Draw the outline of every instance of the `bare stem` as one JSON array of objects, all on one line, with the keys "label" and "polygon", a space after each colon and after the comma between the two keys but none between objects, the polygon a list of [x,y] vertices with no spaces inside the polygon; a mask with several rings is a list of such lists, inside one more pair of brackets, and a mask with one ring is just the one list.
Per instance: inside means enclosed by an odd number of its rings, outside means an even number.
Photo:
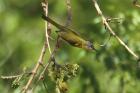
[{"label": "bare stem", "polygon": [[58,35],[56,42],[55,47],[52,53],[51,54],[50,58],[49,58],[48,62],[40,75],[38,81],[40,81],[43,77],[44,79],[43,75],[44,77],[45,71],[47,71],[47,69],[50,64],[53,60],[55,60],[54,56],[56,52],[59,47],[59,37]]},{"label": "bare stem", "polygon": [[93,4],[94,2],[94,7],[95,7],[99,15],[100,15],[105,26],[108,30],[118,41],[122,46],[124,46],[127,51],[137,59],[139,59],[139,56],[132,51],[121,39],[117,36],[108,23],[101,10],[97,2],[95,1],[97,0],[92,0]]},{"label": "bare stem", "polygon": [[[51,55],[51,50],[49,40],[49,35],[51,34],[51,30],[50,23],[49,24],[46,20],[45,23],[45,30],[46,42],[50,53]],[[45,15],[48,16],[48,0],[44,0],[46,1],[42,2],[42,5],[44,12]]]},{"label": "bare stem", "polygon": [[[58,50],[59,44],[59,37],[58,35],[55,47],[52,53],[51,54],[51,55],[48,61],[48,65],[47,63],[44,69],[41,74],[40,73],[39,80],[38,81],[42,79],[44,75],[45,72],[50,64],[52,60],[55,60],[54,56],[56,52],[57,48]],[[67,11],[67,15],[66,26],[69,26],[71,23],[72,18],[71,5],[71,1],[70,0],[66,0]]]},{"label": "bare stem", "polygon": [[[34,78],[39,68],[39,66],[43,64],[43,59],[46,52],[46,50],[47,46],[51,55],[51,50],[49,42],[49,36],[51,32],[51,29],[49,23],[47,25],[47,22],[45,22],[45,35],[46,39],[41,52],[40,56],[36,65],[33,70],[31,75],[27,83],[23,89],[22,93],[26,93]],[[42,2],[43,9],[45,13],[46,17],[48,14],[48,0],[44,0],[46,1],[43,3]]]},{"label": "bare stem", "polygon": [[22,93],[26,93],[28,89],[34,78],[39,68],[40,64],[44,63],[43,62],[43,60],[46,50],[46,44],[44,44],[44,45],[41,52],[39,59],[36,65],[33,70],[31,75],[27,83],[23,89]]}]

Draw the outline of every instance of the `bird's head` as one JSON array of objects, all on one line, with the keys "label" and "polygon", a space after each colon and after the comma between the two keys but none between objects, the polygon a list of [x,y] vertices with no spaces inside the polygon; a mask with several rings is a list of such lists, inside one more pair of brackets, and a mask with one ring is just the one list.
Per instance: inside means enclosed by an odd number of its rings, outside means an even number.
[{"label": "bird's head", "polygon": [[86,42],[86,47],[84,47],[88,50],[96,50],[92,42],[88,41],[86,41],[87,43]]}]

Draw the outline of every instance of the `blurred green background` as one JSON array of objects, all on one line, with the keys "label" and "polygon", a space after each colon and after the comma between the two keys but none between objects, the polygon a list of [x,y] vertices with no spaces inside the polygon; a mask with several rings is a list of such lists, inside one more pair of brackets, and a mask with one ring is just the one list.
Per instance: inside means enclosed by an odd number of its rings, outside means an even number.
[{"label": "blurred green background", "polygon": [[[136,61],[132,55],[128,53],[124,47],[119,44],[115,38],[111,38],[110,42],[108,43],[106,47],[100,48],[97,53],[88,51],[70,46],[65,42],[63,42],[61,47],[56,55],[56,60],[62,64],[65,63],[75,63],[79,64],[80,68],[80,72],[77,77],[76,77],[69,82],[69,89],[68,93],[140,93],[140,71],[137,67]],[[13,75],[21,73],[25,67],[30,71],[35,65],[38,59],[39,55],[45,39],[44,34],[45,34],[44,29],[45,30],[44,22],[41,18],[42,10],[41,1],[37,0],[26,0],[22,1],[18,0],[0,0],[0,75]],[[103,12],[106,17],[119,17],[124,19],[121,23],[109,23],[117,35],[134,51],[138,54],[140,53],[140,25],[140,10],[132,5],[132,0],[97,0]],[[96,44],[101,44],[105,42],[109,37],[109,33],[105,30],[100,18],[97,13],[93,5],[92,0],[71,0],[72,14],[72,23],[70,27],[79,33],[85,38],[92,41]],[[61,24],[65,24],[67,16],[66,5],[66,0],[49,0],[49,16],[56,21]],[[11,88],[11,82],[9,81],[0,79],[0,93],[19,93],[20,88],[15,89]],[[51,36],[55,39],[57,35],[54,31],[58,28],[52,27],[52,34]],[[41,91],[35,93],[46,93],[41,86],[38,86],[38,90]],[[51,40],[51,48],[53,48],[55,40]],[[47,62],[48,54],[48,50],[45,62]]]}]

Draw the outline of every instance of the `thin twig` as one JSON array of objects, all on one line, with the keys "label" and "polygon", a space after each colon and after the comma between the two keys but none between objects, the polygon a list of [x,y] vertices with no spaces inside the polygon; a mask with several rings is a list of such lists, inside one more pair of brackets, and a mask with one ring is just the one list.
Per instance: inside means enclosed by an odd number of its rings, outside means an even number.
[{"label": "thin twig", "polygon": [[[36,82],[38,82],[44,78],[43,75],[44,77],[45,71],[47,71],[47,69],[52,61],[56,61],[55,60],[54,56],[56,52],[59,47],[60,41],[59,43],[59,38],[60,38],[58,35],[56,42],[55,47],[52,53],[51,54],[50,58],[49,58],[48,62],[40,75],[38,81]],[[72,18],[71,7],[70,0],[66,0],[67,10],[67,17],[66,24],[64,25],[69,26],[70,25]]]},{"label": "thin twig", "polygon": [[[45,22],[45,28],[46,42],[50,53],[51,55],[51,50],[49,40],[49,35],[51,34],[51,30],[50,23],[46,21]],[[46,1],[42,2],[42,5],[44,12],[45,15],[48,16],[48,0],[44,0]]]},{"label": "thin twig", "polygon": [[19,75],[7,76],[1,76],[1,79],[14,79],[23,75],[24,74],[19,74]]},{"label": "thin twig", "polygon": [[101,10],[97,2],[95,1],[97,0],[92,0],[93,4],[94,2],[94,7],[95,7],[99,15],[100,15],[105,26],[108,30],[118,41],[121,45],[125,47],[126,50],[138,60],[139,58],[139,56],[132,51],[121,39],[117,36],[108,23]]},{"label": "thin twig", "polygon": [[[46,28],[47,26],[46,30],[47,28],[46,35],[47,45],[49,49],[49,51],[51,55],[48,61],[48,63],[47,63],[39,77],[38,81],[37,81],[38,83],[41,79],[42,80],[43,77],[49,66],[52,61],[56,61],[55,60],[54,56],[56,52],[59,47],[59,38],[60,38],[58,35],[56,42],[55,47],[52,53],[50,47],[50,46],[48,38],[49,38],[49,35],[51,31],[50,31],[49,32],[48,34],[48,30],[50,30],[49,28],[50,27],[49,23],[45,25],[47,25]],[[68,13],[66,25],[67,27],[71,22],[72,16],[71,15],[71,11],[70,0],[68,0],[66,1],[67,5],[67,11]],[[43,8],[46,16],[48,15],[48,4],[47,0],[45,0],[45,3],[42,3]],[[53,62],[56,64],[58,63]]]},{"label": "thin twig", "polygon": [[[38,81],[40,81],[43,77],[45,72],[50,64],[52,60],[55,60],[54,56],[56,52],[56,51],[59,47],[60,41],[59,43],[59,38],[60,38],[58,35],[57,39],[54,50],[53,51],[51,54],[51,55],[48,61],[48,65],[47,63],[44,69],[40,75]],[[69,26],[71,24],[72,16],[71,8],[71,4],[70,0],[66,0],[67,10],[67,15],[66,26]]]},{"label": "thin twig", "polygon": [[[50,58],[49,58],[48,62],[40,75],[38,81],[40,81],[43,77],[45,73],[46,70],[47,72],[47,69],[49,66],[51,62],[55,60],[54,56],[56,52],[59,47],[59,37],[58,35],[56,42],[55,47],[52,53],[51,54]],[[56,64],[56,63],[55,62],[55,64]]]},{"label": "thin twig", "polygon": [[[47,63],[44,69],[40,75],[39,79],[40,81],[43,77],[45,72],[50,64],[52,60],[55,60],[54,56],[56,52],[57,48],[58,49],[60,41],[59,43],[59,37],[58,35],[57,39],[54,50],[53,51],[51,54],[51,55],[48,61],[48,65]],[[69,26],[71,23],[72,17],[71,8],[71,4],[70,0],[66,0],[67,10],[67,15],[66,26]]]},{"label": "thin twig", "polygon": [[[45,43],[43,46],[39,59],[36,65],[33,70],[31,75],[27,83],[23,89],[22,93],[26,93],[26,91],[27,91],[35,76],[38,70],[40,65],[43,64],[43,59],[46,52],[46,50],[47,46],[51,55],[51,51],[49,41],[49,34],[51,33],[51,29],[49,23],[48,25],[46,21],[45,23],[45,34],[46,38]],[[46,2],[42,4],[43,8],[45,12],[46,17],[48,14],[48,1],[46,0],[44,1]],[[45,6],[46,7],[43,6],[44,4]]]},{"label": "thin twig", "polygon": [[[56,52],[56,51],[59,47],[60,41],[59,43],[59,38],[60,38],[58,35],[56,42],[55,47],[48,61],[48,65],[47,63],[44,69],[40,75],[39,79],[40,81],[43,77],[45,72],[50,64],[52,60],[55,60],[54,56]],[[71,4],[70,0],[66,0],[67,10],[67,15],[66,26],[69,26],[71,24],[72,18],[71,5]]]},{"label": "thin twig", "polygon": [[28,89],[34,78],[39,68],[40,64],[44,63],[43,62],[43,59],[46,52],[46,44],[44,44],[44,45],[41,52],[39,59],[36,65],[33,70],[31,75],[27,83],[23,89],[22,93],[26,93]]},{"label": "thin twig", "polygon": [[[43,82],[44,78],[45,71],[46,73],[49,66],[52,61],[55,61],[55,60],[54,56],[56,52],[59,47],[59,35],[56,40],[55,47],[50,56],[48,62],[45,66],[43,70],[40,74],[38,79],[35,83],[35,85],[32,89],[32,91],[36,88],[40,80],[42,80]],[[57,63],[55,62],[54,63],[57,65]]]}]

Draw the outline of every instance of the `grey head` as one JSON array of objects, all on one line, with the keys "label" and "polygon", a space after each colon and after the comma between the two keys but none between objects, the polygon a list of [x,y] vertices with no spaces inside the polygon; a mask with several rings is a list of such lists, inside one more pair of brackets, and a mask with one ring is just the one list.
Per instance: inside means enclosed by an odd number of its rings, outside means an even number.
[{"label": "grey head", "polygon": [[89,41],[87,41],[87,49],[92,50],[96,50],[93,45],[94,44]]}]

